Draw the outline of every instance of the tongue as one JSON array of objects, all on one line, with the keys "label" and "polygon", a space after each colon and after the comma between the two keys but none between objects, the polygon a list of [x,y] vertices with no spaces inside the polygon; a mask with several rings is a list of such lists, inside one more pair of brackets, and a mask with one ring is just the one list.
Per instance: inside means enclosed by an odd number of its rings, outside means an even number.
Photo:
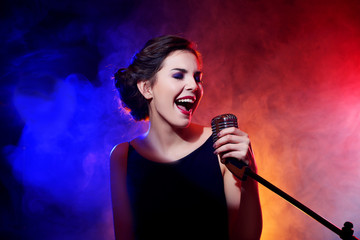
[{"label": "tongue", "polygon": [[182,105],[178,104],[177,103],[177,107],[182,110],[184,111],[188,111],[186,107]]}]

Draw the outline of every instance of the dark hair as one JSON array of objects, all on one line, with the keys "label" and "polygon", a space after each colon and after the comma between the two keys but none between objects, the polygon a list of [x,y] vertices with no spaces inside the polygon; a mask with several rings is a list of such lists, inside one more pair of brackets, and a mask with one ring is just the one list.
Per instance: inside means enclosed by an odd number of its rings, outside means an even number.
[{"label": "dark hair", "polygon": [[122,104],[125,108],[129,109],[132,116],[135,120],[146,120],[149,116],[148,101],[143,96],[137,88],[137,83],[140,81],[149,80],[151,85],[153,85],[155,81],[155,74],[161,69],[164,59],[172,52],[179,50],[184,50],[189,51],[196,56],[201,65],[201,57],[195,48],[195,44],[187,39],[181,37],[170,35],[167,35],[149,40],[141,50],[134,56],[130,65],[126,68],[119,69],[115,74],[115,85],[119,93]]}]

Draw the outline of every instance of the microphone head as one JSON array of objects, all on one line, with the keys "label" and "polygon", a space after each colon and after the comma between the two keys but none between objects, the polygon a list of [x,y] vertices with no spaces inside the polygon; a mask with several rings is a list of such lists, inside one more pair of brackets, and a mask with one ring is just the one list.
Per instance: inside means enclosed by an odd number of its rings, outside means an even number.
[{"label": "microphone head", "polygon": [[213,143],[214,141],[215,143],[218,139],[217,135],[221,130],[225,128],[234,127],[238,128],[237,118],[235,115],[231,114],[223,114],[213,118],[211,122]]}]

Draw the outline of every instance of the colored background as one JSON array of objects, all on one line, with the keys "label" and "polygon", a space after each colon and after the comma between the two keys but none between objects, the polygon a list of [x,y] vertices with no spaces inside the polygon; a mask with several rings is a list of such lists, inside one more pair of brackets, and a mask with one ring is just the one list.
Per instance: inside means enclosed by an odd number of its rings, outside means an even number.
[{"label": "colored background", "polygon": [[[209,125],[211,118],[219,114],[230,112],[238,115],[240,128],[249,133],[258,163],[259,174],[297,199],[340,228],[346,220],[354,223],[355,235],[360,236],[360,16],[360,2],[355,0],[317,1],[303,0],[251,0],[225,1],[221,0],[151,1],[139,0],[65,1],[30,1],[21,0],[3,2],[0,11],[1,50],[0,66],[1,90],[0,101],[1,123],[1,159],[0,166],[1,214],[0,239],[113,239],[109,184],[109,167],[108,156],[112,146],[119,142],[128,140],[146,129],[146,123],[135,124],[124,110],[119,107],[117,94],[113,86],[112,74],[120,67],[127,66],[134,53],[150,38],[165,34],[179,34],[195,41],[204,59],[204,72],[205,96],[194,118],[195,122]],[[261,185],[260,191],[264,220],[262,240],[285,239],[340,239],[339,237]]]}]

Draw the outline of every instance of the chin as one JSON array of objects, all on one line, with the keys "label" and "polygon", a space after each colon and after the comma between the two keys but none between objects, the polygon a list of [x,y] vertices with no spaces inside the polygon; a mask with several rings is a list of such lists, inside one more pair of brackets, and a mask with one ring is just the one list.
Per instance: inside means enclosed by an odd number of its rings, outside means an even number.
[{"label": "chin", "polygon": [[175,122],[173,122],[173,126],[175,126],[175,127],[180,129],[182,128],[186,128],[190,126],[191,122],[191,116],[186,117],[188,118],[184,118],[180,120],[178,120]]},{"label": "chin", "polygon": [[189,127],[192,121],[190,120],[192,120],[192,116],[189,116],[189,117],[185,123],[185,120],[183,125],[182,123],[182,127],[185,128]]}]

